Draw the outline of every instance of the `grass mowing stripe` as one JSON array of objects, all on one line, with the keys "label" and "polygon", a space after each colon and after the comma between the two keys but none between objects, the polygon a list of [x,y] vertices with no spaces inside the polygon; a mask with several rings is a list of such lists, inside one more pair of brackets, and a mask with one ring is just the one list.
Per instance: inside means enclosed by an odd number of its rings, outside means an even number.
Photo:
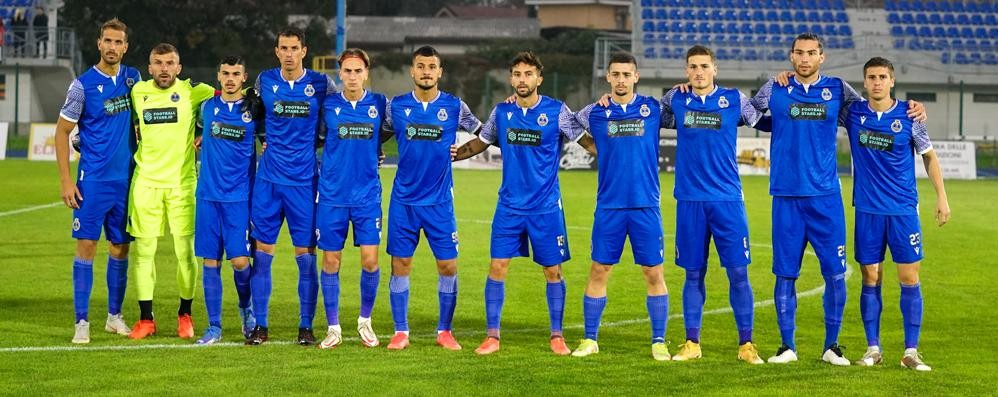
[{"label": "grass mowing stripe", "polygon": [[58,206],[64,204],[63,202],[54,202],[52,203],[46,204],[29,207],[4,212],[0,212],[0,217],[14,215],[22,213],[34,211],[53,207]]}]

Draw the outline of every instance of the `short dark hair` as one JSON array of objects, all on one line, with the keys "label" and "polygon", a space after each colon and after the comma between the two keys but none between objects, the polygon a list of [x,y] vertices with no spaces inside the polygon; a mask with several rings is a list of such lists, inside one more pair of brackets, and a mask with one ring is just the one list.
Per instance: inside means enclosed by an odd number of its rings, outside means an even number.
[{"label": "short dark hair", "polygon": [[127,42],[128,33],[126,24],[124,23],[116,17],[106,21],[101,25],[100,34],[101,38],[103,35],[105,30],[111,29],[112,30],[116,30],[125,33],[125,41]]},{"label": "short dark hair", "polygon": [[229,55],[222,58],[219,64],[219,68],[221,68],[221,65],[240,66],[244,66],[245,68],[245,63],[244,59],[240,56],[236,55]]},{"label": "short dark hair", "polygon": [[348,48],[343,51],[339,56],[337,60],[337,65],[341,67],[344,61],[348,58],[358,58],[363,61],[366,68],[370,68],[371,63],[369,55],[364,50],[357,48]]},{"label": "short dark hair", "polygon": [[306,47],[305,42],[305,34],[303,30],[299,28],[291,26],[289,26],[279,31],[275,41],[275,47],[277,46],[281,37],[295,37],[299,40],[302,45],[302,47]]},{"label": "short dark hair", "polygon": [[412,56],[412,60],[419,56],[428,57],[436,57],[440,60],[440,54],[434,47],[426,45],[428,46],[423,46],[418,48],[413,52]]},{"label": "short dark hair", "polygon": [[686,53],[686,59],[688,63],[690,57],[695,56],[702,55],[706,55],[710,57],[712,63],[716,63],[716,58],[714,52],[709,48],[705,46],[699,45],[695,45],[690,47]]},{"label": "short dark hair", "polygon": [[176,53],[179,59],[179,52],[175,46],[169,43],[164,42],[155,45],[151,51],[151,55],[162,55],[172,53]]},{"label": "short dark hair", "polygon": [[867,61],[864,65],[863,70],[865,79],[866,70],[872,67],[886,67],[889,71],[890,76],[893,77],[894,75],[894,67],[891,61],[885,58],[881,57],[873,57]]},{"label": "short dark hair", "polygon": [[529,66],[533,66],[538,70],[538,75],[542,74],[544,67],[540,60],[541,59],[532,52],[530,50],[518,53],[515,58],[511,61],[510,66],[511,73],[513,68],[514,67],[519,64],[524,64]]},{"label": "short dark hair", "polygon": [[633,64],[637,68],[637,62],[635,57],[629,53],[625,52],[618,52],[611,54],[608,63],[608,67],[614,63],[618,63]]},{"label": "short dark hair", "polygon": [[824,43],[820,36],[815,33],[811,32],[806,32],[800,34],[793,40],[790,51],[792,53],[798,41],[807,40],[811,41],[815,41],[818,43],[818,47],[819,53],[823,53],[823,45]]}]

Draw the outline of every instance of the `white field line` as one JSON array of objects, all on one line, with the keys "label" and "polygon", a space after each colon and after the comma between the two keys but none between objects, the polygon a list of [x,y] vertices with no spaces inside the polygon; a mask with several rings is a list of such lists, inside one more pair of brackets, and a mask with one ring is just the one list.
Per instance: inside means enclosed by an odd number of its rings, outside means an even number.
[{"label": "white field line", "polygon": [[[238,342],[220,342],[209,346],[204,346],[193,344],[166,344],[95,346],[32,346],[0,348],[0,353],[49,352],[82,351],[114,351],[137,350],[190,349],[198,348],[243,346],[245,344]],[[601,328],[624,326],[642,323],[650,320],[646,317],[599,324]],[[825,288],[823,284],[817,287],[797,293],[797,298],[804,298],[822,294]],[[548,328],[524,328],[520,329],[503,329],[503,333],[527,333],[548,331]],[[733,312],[730,306],[704,311],[703,315],[711,315],[729,313]],[[773,298],[754,302],[754,308],[773,306],[774,302]],[[454,333],[463,336],[471,336],[484,334],[484,331],[464,331]],[[292,341],[268,341],[267,345],[294,345]],[[431,339],[436,334],[415,334],[412,338]],[[579,329],[584,328],[584,324],[574,324],[562,327],[566,329]],[[845,275],[847,281],[853,273],[852,265],[847,265]],[[359,337],[343,337],[344,342],[360,341]],[[752,244],[753,247],[772,248],[771,244]],[[463,222],[486,223],[492,222],[477,220],[458,220]],[[681,313],[669,315],[669,319],[677,319],[682,317]],[[380,335],[383,340],[390,339],[391,335]],[[806,255],[815,256],[812,252],[806,251]],[[50,206],[63,203],[54,203],[46,206]]]},{"label": "white field line", "polygon": [[4,212],[0,212],[0,217],[8,216],[23,213],[49,208],[57,206],[64,205],[64,203],[60,201],[47,204],[40,205],[13,210]]}]

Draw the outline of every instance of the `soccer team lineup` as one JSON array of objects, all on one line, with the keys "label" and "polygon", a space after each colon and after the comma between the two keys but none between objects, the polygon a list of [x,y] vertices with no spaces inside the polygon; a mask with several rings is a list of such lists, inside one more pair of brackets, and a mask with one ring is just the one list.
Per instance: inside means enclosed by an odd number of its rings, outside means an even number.
[{"label": "soccer team lineup", "polygon": [[[240,55],[224,55],[217,64],[217,85],[180,79],[182,57],[175,46],[162,42],[149,52],[148,76],[120,62],[128,49],[128,27],[116,18],[102,23],[97,41],[101,60],[70,83],[55,131],[62,202],[72,210],[72,237],[77,241],[72,268],[74,344],[91,343],[91,297],[102,238],[108,240],[106,332],[133,340],[175,336],[203,346],[222,342],[223,284],[231,285],[236,292],[239,326],[226,324],[224,335],[251,345],[267,344],[275,259],[280,234],[286,225],[298,270],[299,323],[296,344],[330,350],[353,338],[368,348],[410,348],[409,305],[414,256],[424,265],[436,263],[439,312],[435,343],[445,350],[463,350],[452,329],[458,294],[459,244],[452,165],[495,147],[502,153],[501,185],[490,226],[488,275],[464,273],[464,277],[486,277],[483,302],[487,334],[473,352],[484,356],[499,352],[507,275],[513,258],[525,257],[539,265],[544,277],[551,354],[583,358],[600,352],[599,332],[613,267],[637,265],[645,281],[651,357],[659,362],[700,360],[710,241],[727,278],[738,343],[730,356],[747,364],[785,365],[799,360],[795,341],[798,283],[807,244],[820,265],[825,333],[820,359],[833,366],[876,366],[888,361],[916,371],[931,371],[918,348],[924,310],[918,269],[924,256],[914,164],[920,156],[936,196],[925,201],[939,227],[949,222],[950,211],[939,162],[925,126],[926,114],[923,104],[893,98],[894,64],[878,56],[863,65],[863,96],[841,78],[820,74],[825,55],[821,36],[801,31],[787,51],[792,69],[770,78],[753,96],[715,84],[716,58],[712,49],[696,44],[685,53],[687,79],[658,98],[637,94],[637,58],[623,51],[609,56],[604,96],[575,112],[558,99],[538,94],[544,71],[541,55],[525,50],[509,62],[509,82],[514,93],[481,121],[461,99],[438,88],[445,64],[433,46],[418,47],[411,56],[412,91],[391,98],[365,89],[372,60],[364,50],[350,47],[337,56],[338,80],[302,66],[307,50],[305,34],[295,27],[279,31],[273,48],[280,65],[251,79]],[[748,219],[735,153],[739,125],[755,128],[771,136],[769,190],[772,202],[772,264],[764,290],[772,288],[780,345],[765,358],[753,340],[756,301],[746,268],[752,261]],[[578,145],[597,159],[594,219],[588,253],[584,242],[572,241],[575,257],[591,257],[587,281],[568,294],[561,266],[572,258],[559,179],[559,159],[566,145]],[[659,174],[659,138],[662,129],[675,130],[675,233],[664,237]],[[179,299],[176,324],[164,302],[153,316],[153,299],[156,280],[157,244],[165,235],[173,241]],[[357,250],[361,268],[356,332],[350,319],[345,332],[340,321],[340,274],[344,250]],[[670,349],[665,337],[669,315],[669,291],[663,274],[669,245],[681,272],[683,343]],[[847,130],[853,166],[854,241],[847,242],[845,206],[836,166],[836,136],[839,126]],[[903,319],[904,351],[881,350],[880,317],[885,307],[899,307]],[[861,321],[867,345],[861,357],[847,358],[837,340],[843,321]],[[863,282],[858,304],[862,319],[845,319],[847,261],[858,263]],[[583,338],[570,347],[563,329],[565,305],[582,294]],[[387,343],[376,334],[371,319],[379,291],[387,295],[394,329]],[[885,306],[882,289],[887,250],[896,266],[901,295]],[[392,184],[382,187],[383,144],[393,138],[398,146],[398,163]],[[137,298],[139,318],[129,323],[121,312],[129,287]],[[191,311],[200,288],[208,323],[195,326]],[[326,318],[325,335],[316,335],[314,317],[321,302]],[[381,245],[390,257],[389,277],[382,277]],[[416,255],[421,240],[429,247],[433,260]],[[71,149],[80,153],[76,175],[70,164]],[[222,267],[232,267],[232,283],[223,283]],[[382,208],[382,189],[391,189],[386,214]],[[633,258],[621,262],[627,241]],[[459,144],[459,132],[476,135]]]}]

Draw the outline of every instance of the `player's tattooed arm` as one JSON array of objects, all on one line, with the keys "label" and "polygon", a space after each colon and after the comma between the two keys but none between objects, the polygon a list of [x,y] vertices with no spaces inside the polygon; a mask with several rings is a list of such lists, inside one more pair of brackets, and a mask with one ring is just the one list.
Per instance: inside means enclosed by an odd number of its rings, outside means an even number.
[{"label": "player's tattooed arm", "polygon": [[476,155],[484,151],[488,148],[489,144],[475,137],[459,147],[454,144],[451,148],[451,153],[452,161],[459,161],[467,159]]},{"label": "player's tattooed arm", "polygon": [[588,152],[595,157],[597,154],[595,142],[590,134],[586,133],[578,139],[577,143],[581,146]]}]

